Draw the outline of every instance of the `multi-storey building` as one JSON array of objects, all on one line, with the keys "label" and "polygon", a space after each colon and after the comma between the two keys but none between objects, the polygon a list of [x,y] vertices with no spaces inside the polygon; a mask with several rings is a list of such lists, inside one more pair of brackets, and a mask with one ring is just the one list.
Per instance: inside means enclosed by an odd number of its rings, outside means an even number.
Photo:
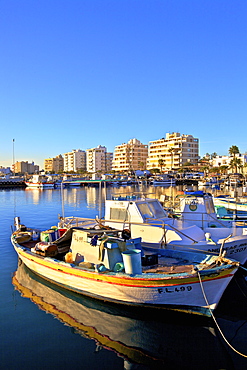
[{"label": "multi-storey building", "polygon": [[[228,156],[217,156],[211,159],[210,162],[212,166],[212,167],[229,166],[230,166],[232,159],[233,161],[234,156],[232,155]],[[239,159],[239,165],[238,167],[240,168],[245,166],[247,162],[247,154],[245,153],[246,154],[237,153],[236,155],[235,153],[235,158]]]},{"label": "multi-storey building", "polygon": [[116,146],[114,152],[113,160],[112,169],[116,171],[133,171],[146,169],[146,162],[148,155],[148,146],[143,144],[138,140],[134,138],[130,140],[126,145],[126,143]]},{"label": "multi-storey building", "polygon": [[11,170],[10,167],[6,167],[0,166],[0,176],[4,175],[11,174]]},{"label": "multi-storey building", "polygon": [[167,133],[165,138],[149,142],[148,158],[147,163],[147,169],[160,168],[162,167],[163,169],[168,171],[174,169],[176,170],[183,165],[188,162],[194,165],[198,163],[199,155],[199,140],[191,135],[186,135],[178,133]]},{"label": "multi-storey building", "polygon": [[107,152],[106,155],[106,172],[111,172],[112,168],[113,157],[113,153],[111,152]]},{"label": "multi-storey building", "polygon": [[38,173],[39,171],[39,166],[34,164],[34,162],[30,163],[27,162],[29,161],[24,161],[18,162],[18,161],[13,165],[14,169],[14,173],[25,174],[25,173],[30,174]]},{"label": "multi-storey building", "polygon": [[64,169],[64,160],[61,154],[53,158],[49,158],[44,160],[44,168],[45,172],[56,173],[62,172]]},{"label": "multi-storey building", "polygon": [[79,149],[75,150],[75,149],[70,152],[66,153],[64,153],[64,172],[69,172],[86,171],[86,152]]},{"label": "multi-storey building", "polygon": [[91,173],[111,171],[113,153],[107,153],[107,150],[105,146],[103,146],[99,145],[99,146],[95,148],[87,149],[87,171]]}]

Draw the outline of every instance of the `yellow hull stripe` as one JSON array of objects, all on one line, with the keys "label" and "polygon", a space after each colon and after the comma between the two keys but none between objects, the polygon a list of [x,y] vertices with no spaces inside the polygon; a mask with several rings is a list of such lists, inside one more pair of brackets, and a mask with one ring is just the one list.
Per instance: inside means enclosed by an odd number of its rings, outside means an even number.
[{"label": "yellow hull stripe", "polygon": [[[67,274],[76,277],[80,277],[84,279],[88,279],[93,280],[99,282],[104,282],[112,284],[128,286],[133,287],[147,287],[168,286],[172,286],[188,284],[198,283],[198,277],[196,273],[195,274],[185,278],[181,277],[180,278],[169,275],[160,277],[151,278],[147,278],[147,273],[145,278],[134,277],[128,276],[111,276],[96,272],[92,271],[81,270],[81,269],[68,266],[68,267],[58,263],[49,261],[35,255],[31,255],[20,249],[17,249],[18,254],[40,266],[41,267],[49,268],[60,273]],[[201,278],[204,282],[227,277],[233,275],[233,271],[237,268],[233,265],[232,268],[224,269],[220,271],[216,274],[211,274],[207,276],[201,276]]]}]

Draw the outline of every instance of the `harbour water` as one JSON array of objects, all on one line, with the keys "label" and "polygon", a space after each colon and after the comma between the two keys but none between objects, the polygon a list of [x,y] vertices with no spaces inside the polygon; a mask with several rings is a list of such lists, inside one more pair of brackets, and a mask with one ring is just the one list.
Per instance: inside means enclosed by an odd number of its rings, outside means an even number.
[{"label": "harbour water", "polygon": [[[164,311],[128,309],[77,295],[59,288],[34,275],[24,265],[19,263],[17,256],[10,242],[11,227],[15,216],[19,216],[22,223],[45,230],[52,225],[56,225],[61,214],[93,218],[104,214],[104,197],[112,193],[126,191],[128,188],[112,188],[100,189],[96,187],[65,188],[62,197],[61,189],[24,189],[0,190],[0,246],[1,250],[0,267],[1,304],[0,309],[0,335],[1,339],[0,368],[9,370],[22,369],[48,370],[53,369],[108,369],[209,369],[247,369],[247,359],[240,354],[247,355],[247,290],[245,281],[234,281],[224,295],[216,313],[217,328],[213,320],[202,320],[197,317],[189,317]],[[162,193],[176,192],[176,188],[169,189],[148,187],[147,191],[158,197]]]}]

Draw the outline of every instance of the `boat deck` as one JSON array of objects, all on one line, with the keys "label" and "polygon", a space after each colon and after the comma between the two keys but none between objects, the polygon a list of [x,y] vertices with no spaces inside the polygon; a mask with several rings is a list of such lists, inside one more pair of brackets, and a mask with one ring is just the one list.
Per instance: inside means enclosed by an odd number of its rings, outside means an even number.
[{"label": "boat deck", "polygon": [[[194,270],[195,265],[191,264],[191,261],[185,260],[184,259],[160,256],[154,253],[153,255],[149,253],[145,256],[145,254],[142,261],[142,272],[146,274],[150,273],[171,274],[191,273],[195,273],[195,268]],[[23,247],[28,249],[31,251],[39,241],[34,241],[32,240],[18,244]],[[61,253],[57,252],[59,253],[52,257],[54,257],[58,260],[64,261],[65,252]],[[145,265],[145,257],[156,257],[153,261],[154,262],[147,265]],[[200,270],[204,268],[209,268],[208,264],[197,264],[200,265]],[[80,264],[79,267],[83,267],[83,264]],[[69,250],[69,242],[67,245]],[[47,257],[44,254],[43,257]],[[213,265],[209,267],[213,267]]]}]

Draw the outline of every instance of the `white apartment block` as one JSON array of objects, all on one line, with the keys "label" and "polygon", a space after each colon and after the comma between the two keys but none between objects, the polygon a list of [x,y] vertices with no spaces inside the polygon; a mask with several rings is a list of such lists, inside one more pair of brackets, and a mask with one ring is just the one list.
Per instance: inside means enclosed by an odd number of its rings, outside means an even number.
[{"label": "white apartment block", "polygon": [[[233,155],[231,156],[217,156],[210,161],[212,167],[228,166],[229,166],[231,161],[232,161],[233,157]],[[243,167],[247,161],[247,154],[242,154],[238,153],[240,154],[235,154],[235,157],[241,160]]]},{"label": "white apartment block", "polygon": [[191,135],[186,135],[178,133],[167,133],[165,138],[149,142],[148,155],[147,165],[147,169],[150,170],[154,168],[161,168],[160,161],[158,160],[162,160],[162,165],[163,169],[168,171],[174,169],[176,170],[184,164],[189,162],[193,165],[198,163],[199,155],[199,140]]},{"label": "white apartment block", "polygon": [[95,148],[87,149],[87,171],[91,173],[112,171],[111,170],[112,160],[113,154],[111,153],[107,153],[107,150],[105,146],[103,146],[99,145],[99,146]]},{"label": "white apartment block", "polygon": [[76,171],[81,170],[85,171],[86,169],[86,152],[79,149],[75,150],[70,151],[72,152],[64,153],[64,172],[78,172]]},{"label": "white apartment block", "polygon": [[133,171],[146,169],[146,162],[148,155],[148,146],[143,144],[138,140],[134,138],[130,140],[126,145],[126,143],[116,146],[114,152],[112,167],[113,170],[118,171]]}]

